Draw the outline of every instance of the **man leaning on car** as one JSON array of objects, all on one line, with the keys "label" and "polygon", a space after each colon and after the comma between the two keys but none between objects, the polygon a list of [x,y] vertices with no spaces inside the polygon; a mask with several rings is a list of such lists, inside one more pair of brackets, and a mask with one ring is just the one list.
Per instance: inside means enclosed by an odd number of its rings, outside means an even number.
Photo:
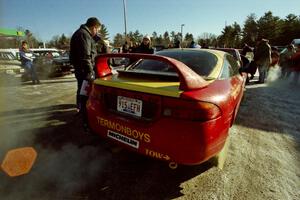
[{"label": "man leaning on car", "polygon": [[94,59],[96,55],[96,51],[94,38],[100,30],[101,24],[99,20],[94,17],[92,17],[87,20],[85,24],[81,25],[80,27],[72,36],[70,44],[70,63],[74,66],[75,72],[75,76],[77,80],[77,89],[76,102],[78,111],[81,113],[83,120],[83,124],[85,131],[88,131],[88,128],[86,112],[86,104],[88,97],[86,96],[80,95],[80,91],[84,80],[89,81],[87,82],[93,81],[95,75],[93,70],[94,66]]}]

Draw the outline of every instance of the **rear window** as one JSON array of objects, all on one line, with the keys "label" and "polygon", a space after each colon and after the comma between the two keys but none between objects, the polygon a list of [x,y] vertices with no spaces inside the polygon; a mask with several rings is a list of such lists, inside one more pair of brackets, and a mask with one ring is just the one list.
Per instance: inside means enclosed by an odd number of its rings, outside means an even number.
[{"label": "rear window", "polygon": [[[205,77],[209,75],[217,64],[217,57],[213,54],[209,52],[203,51],[184,50],[181,50],[177,51],[161,51],[156,53],[156,56],[157,55],[165,56],[173,58],[182,62],[189,67],[198,74]],[[176,75],[175,71],[172,67],[165,63],[160,61],[150,60],[144,59],[146,60],[141,60],[137,62],[128,69],[128,70],[135,71],[146,71],[150,72],[172,74]]]}]

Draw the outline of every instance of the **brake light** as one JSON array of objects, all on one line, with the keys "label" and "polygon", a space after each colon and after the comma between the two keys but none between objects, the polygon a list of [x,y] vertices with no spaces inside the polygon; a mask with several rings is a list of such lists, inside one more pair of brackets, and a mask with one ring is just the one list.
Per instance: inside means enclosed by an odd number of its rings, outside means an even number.
[{"label": "brake light", "polygon": [[177,99],[166,98],[163,100],[163,104],[162,115],[168,117],[179,119],[197,121],[206,121],[217,118],[217,117],[221,116],[221,111],[219,107],[214,104],[208,102],[198,101],[179,100]]}]

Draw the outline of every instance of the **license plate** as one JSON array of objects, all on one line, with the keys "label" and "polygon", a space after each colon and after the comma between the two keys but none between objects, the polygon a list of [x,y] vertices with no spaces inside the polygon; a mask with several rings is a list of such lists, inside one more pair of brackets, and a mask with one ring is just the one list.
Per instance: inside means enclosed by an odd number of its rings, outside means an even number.
[{"label": "license plate", "polygon": [[121,96],[118,96],[117,101],[117,109],[120,113],[121,112],[129,114],[140,117],[142,116],[142,101],[137,99],[130,98]]}]

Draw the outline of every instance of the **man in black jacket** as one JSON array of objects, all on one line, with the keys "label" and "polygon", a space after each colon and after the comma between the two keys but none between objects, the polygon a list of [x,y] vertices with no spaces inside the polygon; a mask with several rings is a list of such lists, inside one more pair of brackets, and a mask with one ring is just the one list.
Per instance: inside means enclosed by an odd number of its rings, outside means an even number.
[{"label": "man in black jacket", "polygon": [[95,76],[94,71],[94,60],[96,55],[96,51],[94,38],[100,30],[101,24],[99,20],[94,17],[90,17],[86,23],[80,26],[80,27],[72,36],[70,44],[70,63],[74,66],[75,72],[75,76],[77,80],[77,88],[76,101],[78,112],[82,113],[84,125],[87,129],[86,104],[88,97],[80,94],[81,87],[84,81],[88,81],[89,82],[93,80]]}]

